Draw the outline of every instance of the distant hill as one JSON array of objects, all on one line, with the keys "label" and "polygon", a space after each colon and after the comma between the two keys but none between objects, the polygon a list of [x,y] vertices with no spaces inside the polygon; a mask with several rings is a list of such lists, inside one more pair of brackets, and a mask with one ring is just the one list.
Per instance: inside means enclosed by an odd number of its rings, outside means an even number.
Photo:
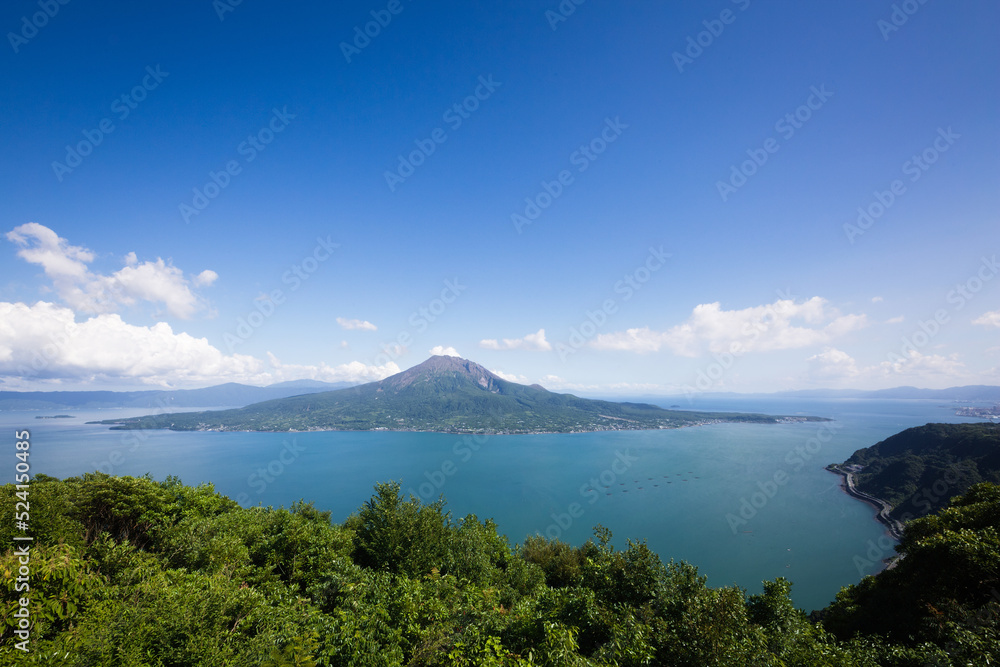
[{"label": "distant hill", "polygon": [[331,383],[309,380],[298,380],[261,387],[230,383],[195,390],[153,390],[117,392],[111,391],[74,391],[28,392],[0,391],[0,410],[40,410],[121,408],[126,407],[160,409],[191,407],[242,406],[262,401],[347,387],[352,383]]},{"label": "distant hill", "polygon": [[908,387],[900,387],[889,389],[866,392],[863,398],[908,399],[922,399],[960,401],[1000,401],[1000,386],[971,385],[937,390]]},{"label": "distant hill", "polygon": [[[194,407],[247,406],[254,403],[298,395],[330,391],[358,385],[346,382],[330,383],[313,380],[296,380],[260,387],[230,383],[192,390],[92,391],[0,391],[0,410],[66,410],[70,409],[133,408],[165,409]],[[1000,386],[967,386],[940,390],[934,390],[905,387],[873,391],[819,389],[782,392],[769,394],[707,393],[713,398],[759,396],[801,398],[852,398],[923,399],[949,401],[988,402],[1000,403]],[[644,396],[628,400],[664,404],[679,403],[678,397]],[[615,402],[613,396],[606,399]],[[539,385],[530,385],[540,390]]]},{"label": "distant hill", "polygon": [[[971,385],[940,389],[927,389],[904,386],[878,390],[840,389],[822,389],[790,390],[766,393],[758,392],[745,393],[735,392],[698,392],[696,396],[712,399],[741,399],[752,398],[811,399],[825,400],[848,399],[917,400],[933,400],[958,403],[1000,403],[1000,386],[982,385]],[[660,394],[629,395],[629,400],[642,400],[662,405],[690,402],[691,394],[658,395]]]},{"label": "distant hill", "polygon": [[995,402],[1000,401],[1000,386],[972,385],[941,389],[927,389],[905,386],[879,390],[855,390],[845,389],[841,390],[823,389],[788,391],[774,393],[769,395],[777,397],[830,398],[892,399],[913,399],[955,401],[974,401]]},{"label": "distant hill", "polygon": [[856,451],[842,466],[861,466],[860,471],[854,473],[855,483],[858,490],[893,504],[892,518],[903,521],[935,512],[945,507],[951,497],[963,494],[976,483],[985,482],[1000,483],[1000,425],[988,423],[962,424],[933,424],[907,429],[872,446]]},{"label": "distant hill", "polygon": [[788,421],[818,421],[819,417],[780,417],[757,414],[682,411],[666,410],[650,404],[601,401],[550,392],[539,386],[527,386],[502,379],[476,363],[455,357],[435,356],[421,364],[380,381],[338,390],[267,401],[234,410],[150,416],[100,422],[124,429],[223,430],[260,431],[369,430],[516,433],[547,432],[575,432],[669,428],[714,422],[778,423]]}]

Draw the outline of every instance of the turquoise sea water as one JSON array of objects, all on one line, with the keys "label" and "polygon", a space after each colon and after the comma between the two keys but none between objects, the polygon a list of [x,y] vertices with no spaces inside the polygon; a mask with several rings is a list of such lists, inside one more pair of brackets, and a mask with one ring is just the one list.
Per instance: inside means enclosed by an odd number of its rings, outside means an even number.
[{"label": "turquoise sea water", "polygon": [[493,518],[513,544],[537,532],[578,544],[589,538],[596,523],[612,529],[616,546],[644,538],[663,560],[683,559],[697,566],[713,586],[736,584],[757,593],[763,580],[780,576],[792,579],[795,604],[808,611],[825,606],[841,587],[876,571],[892,550],[872,508],[843,494],[837,477],[822,468],[903,429],[926,423],[971,421],[954,415],[955,406],[936,401],[738,399],[685,401],[684,408],[820,415],[834,422],[771,425],[727,424],[659,431],[471,437],[424,433],[344,432],[282,434],[232,433],[118,432],[84,421],[144,413],[140,410],[68,411],[74,419],[35,419],[36,412],[0,412],[0,425],[10,430],[9,456],[0,442],[0,481],[13,481],[13,429],[30,428],[32,472],[64,477],[98,469],[121,475],[179,476],[187,484],[206,482],[245,505],[289,505],[297,499],[311,500],[341,521],[369,498],[376,481],[401,480],[404,490],[431,500],[444,493],[454,517],[475,513],[480,519]]}]

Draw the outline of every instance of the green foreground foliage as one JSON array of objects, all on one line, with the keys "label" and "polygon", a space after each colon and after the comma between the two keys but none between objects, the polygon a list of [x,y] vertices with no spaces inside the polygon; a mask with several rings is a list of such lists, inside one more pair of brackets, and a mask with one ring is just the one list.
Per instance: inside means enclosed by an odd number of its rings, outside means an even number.
[{"label": "green foreground foliage", "polygon": [[[398,483],[377,484],[375,495],[342,525],[331,523],[330,514],[301,501],[288,509],[242,508],[207,485],[188,487],[178,481],[90,474],[64,480],[41,476],[31,483],[31,652],[15,649],[19,593],[14,590],[19,559],[9,547],[0,559],[0,664],[83,666],[417,666],[753,665],[859,666],[990,665],[1000,661],[998,572],[1000,568],[1000,487],[979,484],[941,513],[910,523],[901,549],[904,557],[894,569],[843,590],[821,620],[811,621],[790,602],[790,583],[781,578],[765,583],[763,594],[749,595],[737,587],[710,589],[692,564],[662,561],[642,542],[616,551],[605,528],[596,527],[594,539],[579,547],[535,536],[512,548],[493,523],[470,515],[455,521],[441,501],[429,504],[402,497]],[[14,509],[15,488],[0,487],[4,507]],[[14,545],[11,521],[0,523],[0,540]]]}]

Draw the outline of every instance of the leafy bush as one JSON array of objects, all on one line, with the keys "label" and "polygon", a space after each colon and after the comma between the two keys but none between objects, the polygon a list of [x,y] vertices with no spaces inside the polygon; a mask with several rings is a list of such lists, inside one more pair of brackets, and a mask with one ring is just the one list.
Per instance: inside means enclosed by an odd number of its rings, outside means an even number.
[{"label": "leafy bush", "polygon": [[[819,622],[812,622],[791,603],[789,581],[765,582],[763,593],[748,596],[738,587],[711,589],[695,567],[683,562],[662,563],[644,542],[629,542],[623,551],[612,547],[610,530],[597,526],[594,538],[579,547],[535,536],[512,549],[493,522],[470,515],[455,523],[443,504],[401,498],[398,483],[377,484],[374,496],[342,525],[331,524],[330,515],[301,500],[288,509],[242,508],[205,485],[189,488],[178,481],[93,474],[61,481],[40,476],[31,491],[36,542],[31,545],[31,654],[16,650],[13,640],[22,591],[15,590],[18,555],[11,549],[0,555],[0,664],[79,666],[160,665],[376,666],[717,665],[892,666],[994,664],[1000,659],[1000,538],[1000,486],[978,485],[938,514],[909,523],[900,550],[906,556],[893,569],[844,589]],[[14,503],[13,486],[0,487],[0,498]]]},{"label": "leafy bush", "polygon": [[972,635],[982,640],[976,649],[995,663],[1000,661],[1000,643],[996,641],[995,623],[982,623],[979,619],[997,619],[1000,596],[1000,487],[984,483],[971,488],[965,496],[953,499],[949,507],[939,513],[909,522],[898,549],[902,557],[893,568],[841,590],[824,617],[824,625],[843,639],[862,634],[878,634],[910,646],[928,642],[953,648],[970,644]]}]

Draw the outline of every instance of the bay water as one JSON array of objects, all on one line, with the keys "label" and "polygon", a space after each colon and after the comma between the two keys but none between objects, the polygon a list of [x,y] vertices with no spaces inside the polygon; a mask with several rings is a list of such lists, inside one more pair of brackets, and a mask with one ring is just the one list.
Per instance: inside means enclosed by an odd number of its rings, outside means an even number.
[{"label": "bay water", "polygon": [[926,423],[975,421],[955,416],[956,405],[940,401],[848,399],[781,399],[764,396],[676,399],[685,408],[829,417],[835,421],[776,424],[719,424],[668,430],[534,435],[464,436],[429,433],[367,432],[255,433],[117,431],[84,422],[149,413],[141,409],[67,411],[71,419],[37,419],[41,412],[0,412],[9,447],[0,440],[0,482],[14,481],[14,430],[31,430],[31,472],[63,478],[97,470],[119,475],[179,476],[185,484],[207,483],[244,505],[287,506],[299,499],[311,501],[341,522],[372,496],[375,483],[399,480],[405,493],[430,501],[443,494],[455,519],[473,513],[481,520],[492,518],[513,545],[536,532],[578,545],[587,540],[598,523],[612,530],[616,547],[626,547],[626,540],[643,540],[665,560],[685,560],[697,566],[711,586],[738,585],[753,593],[762,590],[761,581],[783,576],[792,581],[794,603],[806,611],[827,606],[841,587],[880,570],[893,547],[870,507],[842,493],[839,477],[823,468],[904,429]]}]

